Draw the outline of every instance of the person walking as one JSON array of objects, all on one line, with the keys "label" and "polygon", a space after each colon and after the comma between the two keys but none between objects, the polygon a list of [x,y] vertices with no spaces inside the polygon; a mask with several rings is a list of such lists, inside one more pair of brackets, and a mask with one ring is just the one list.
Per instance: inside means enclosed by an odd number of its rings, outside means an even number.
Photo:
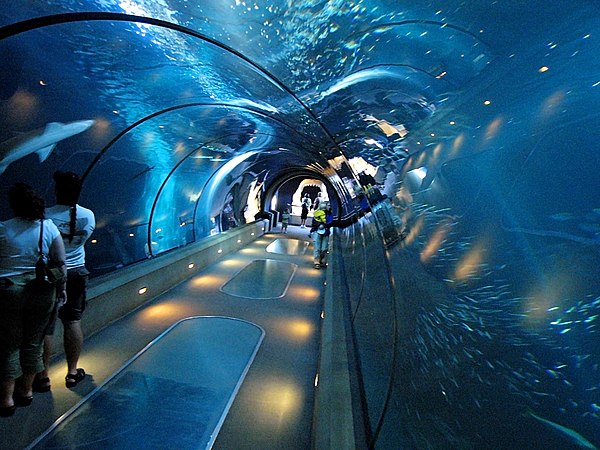
[{"label": "person walking", "polygon": [[87,283],[89,273],[85,265],[85,250],[84,245],[91,235],[95,227],[95,217],[92,211],[78,204],[82,183],[78,175],[72,172],[59,172],[54,173],[56,205],[46,210],[46,216],[52,220],[59,230],[63,240],[66,254],[67,278],[67,299],[65,304],[56,309],[49,324],[44,342],[44,370],[37,374],[34,384],[34,390],[38,392],[45,392],[51,390],[51,383],[48,374],[49,359],[52,352],[54,329],[57,317],[61,319],[63,326],[63,333],[64,349],[67,365],[67,374],[65,378],[66,387],[72,388],[85,378],[85,369],[77,367],[83,344],[83,334],[81,326],[81,318],[86,306]]},{"label": "person walking", "polygon": [[[32,383],[37,372],[43,370],[42,347],[44,335],[57,294],[64,299],[66,292],[65,280],[66,274],[64,245],[57,228],[52,221],[44,218],[44,200],[35,193],[30,186],[24,183],[16,183],[9,191],[9,203],[15,217],[0,224],[0,416],[7,417],[14,414],[16,406],[29,406],[33,399]],[[55,285],[36,279],[36,269],[41,258],[48,267],[55,267],[60,275],[60,281]]]},{"label": "person walking", "polygon": [[314,212],[313,218],[310,231],[313,239],[313,261],[315,270],[327,266],[327,258],[328,252],[330,231],[333,221],[333,217],[331,208],[328,202],[321,202],[319,209]]},{"label": "person walking", "polygon": [[282,215],[282,231],[283,233],[287,233],[287,229],[289,224],[290,216],[289,208],[286,207],[283,212]]}]

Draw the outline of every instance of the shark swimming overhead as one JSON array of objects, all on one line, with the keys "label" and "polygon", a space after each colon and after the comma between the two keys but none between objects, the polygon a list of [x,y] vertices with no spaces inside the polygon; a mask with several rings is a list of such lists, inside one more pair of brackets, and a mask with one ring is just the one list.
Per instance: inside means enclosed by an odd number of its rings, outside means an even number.
[{"label": "shark swimming overhead", "polygon": [[0,176],[10,164],[30,154],[37,153],[40,162],[45,161],[51,153],[58,142],[87,130],[95,123],[95,120],[82,120],[71,122],[66,124],[55,122],[48,123],[44,129],[38,129],[21,136],[16,137],[0,143]]},{"label": "shark swimming overhead", "polygon": [[597,447],[583,436],[573,430],[569,428],[552,421],[546,419],[537,415],[532,412],[529,412],[529,415],[540,422],[546,426],[559,432],[563,434],[572,444],[578,448],[597,449]]}]

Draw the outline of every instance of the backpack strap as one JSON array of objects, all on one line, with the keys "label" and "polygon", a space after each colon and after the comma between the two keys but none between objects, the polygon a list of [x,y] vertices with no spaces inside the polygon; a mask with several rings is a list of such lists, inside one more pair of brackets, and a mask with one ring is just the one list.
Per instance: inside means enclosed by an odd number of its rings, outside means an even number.
[{"label": "backpack strap", "polygon": [[43,249],[43,224],[44,218],[40,219],[40,232],[38,244],[39,254],[40,258],[44,256]]}]

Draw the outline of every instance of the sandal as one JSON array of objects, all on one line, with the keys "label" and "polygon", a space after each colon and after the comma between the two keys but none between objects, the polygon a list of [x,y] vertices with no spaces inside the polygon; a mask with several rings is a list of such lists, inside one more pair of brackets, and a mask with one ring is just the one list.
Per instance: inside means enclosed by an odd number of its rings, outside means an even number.
[{"label": "sandal", "polygon": [[15,405],[11,405],[13,406],[4,407],[0,407],[0,417],[9,417],[14,415],[16,409]]},{"label": "sandal", "polygon": [[77,369],[76,370],[76,374],[69,374],[65,377],[66,385],[67,388],[75,387],[78,383],[84,379],[86,374],[84,370],[85,369],[79,368]]},{"label": "sandal", "polygon": [[26,407],[31,405],[33,400],[33,396],[27,396],[19,394],[15,392],[13,395],[13,399],[16,407],[17,406],[22,407]]},{"label": "sandal", "polygon": [[38,378],[34,379],[32,386],[32,388],[33,392],[42,393],[47,392],[51,390],[51,383],[49,377],[44,377],[46,378]]}]

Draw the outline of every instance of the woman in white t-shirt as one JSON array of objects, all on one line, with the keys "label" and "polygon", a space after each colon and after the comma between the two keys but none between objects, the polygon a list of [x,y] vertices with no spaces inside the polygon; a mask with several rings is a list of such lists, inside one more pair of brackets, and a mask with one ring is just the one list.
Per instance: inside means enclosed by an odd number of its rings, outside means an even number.
[{"label": "woman in white t-shirt", "polygon": [[[66,280],[65,253],[64,245],[58,230],[51,220],[44,219],[44,202],[26,183],[17,183],[9,191],[9,203],[15,218],[0,223],[0,416],[5,417],[13,415],[16,406],[28,406],[32,400],[32,384],[36,373],[43,369],[42,352],[42,345],[44,334],[57,294],[64,297],[66,287],[64,282],[55,287],[35,281],[35,268],[40,252],[40,241],[44,258],[55,266],[62,267]],[[20,377],[20,384],[15,387],[15,380]]]}]

